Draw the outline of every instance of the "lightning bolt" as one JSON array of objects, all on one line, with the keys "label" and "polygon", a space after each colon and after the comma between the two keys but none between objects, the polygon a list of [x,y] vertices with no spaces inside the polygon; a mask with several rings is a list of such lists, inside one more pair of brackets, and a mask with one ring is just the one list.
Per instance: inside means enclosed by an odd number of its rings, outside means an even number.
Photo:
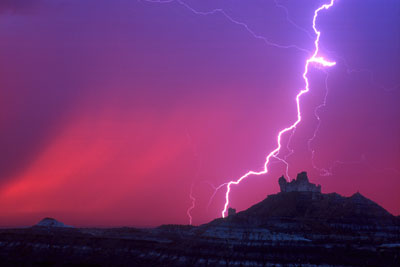
[{"label": "lightning bolt", "polygon": [[195,204],[196,200],[193,195],[193,190],[194,184],[192,183],[190,190],[190,192],[189,197],[191,201],[191,205],[187,210],[187,215],[189,219],[189,225],[192,225],[192,220],[191,211],[195,208]]},{"label": "lightning bolt", "polygon": [[329,4],[324,4],[315,10],[312,22],[312,27],[316,36],[314,43],[315,47],[314,51],[311,57],[306,60],[302,76],[305,83],[305,88],[301,90],[296,96],[297,120],[293,124],[288,127],[283,129],[278,133],[277,138],[277,147],[267,155],[263,170],[258,172],[254,171],[250,171],[245,174],[238,179],[237,180],[228,182],[225,197],[225,203],[224,208],[222,212],[222,217],[225,217],[229,204],[229,196],[231,189],[231,185],[238,185],[242,181],[248,177],[252,175],[263,175],[268,173],[268,165],[272,157],[276,157],[282,147],[281,143],[281,139],[282,135],[295,129],[296,127],[301,121],[300,99],[303,94],[309,92],[309,81],[307,75],[311,64],[316,64],[320,65],[324,67],[330,67],[334,66],[337,62],[332,62],[325,59],[321,56],[319,56],[319,42],[321,33],[316,27],[316,20],[320,11],[328,9],[334,5],[335,0],[330,0]]},{"label": "lightning bolt", "polygon": [[207,211],[208,210],[216,194],[220,189],[228,184],[229,183],[224,183],[218,186],[219,187],[214,186],[211,182],[207,181],[202,181],[202,182],[207,184],[208,185],[214,190],[213,193],[209,199],[207,207]]},{"label": "lightning bolt", "polygon": [[[329,67],[334,66],[337,62],[329,62],[319,55],[319,41],[321,33],[316,29],[316,20],[319,12],[328,9],[334,5],[335,0],[330,0],[329,4],[324,4],[315,10],[312,22],[312,26],[314,33],[316,36],[314,43],[315,47],[311,57],[306,60],[302,77],[305,83],[305,88],[301,90],[296,96],[297,119],[293,124],[279,132],[277,136],[277,147],[267,155],[263,170],[258,172],[254,171],[250,171],[245,174],[235,181],[226,182],[217,187],[213,186],[214,192],[209,201],[209,205],[211,203],[217,191],[226,185],[225,204],[222,213],[222,217],[225,217],[225,214],[229,205],[229,196],[232,185],[236,185],[251,175],[262,175],[268,173],[268,168],[271,158],[274,158],[286,165],[286,175],[290,180],[288,171],[289,165],[286,160],[294,151],[289,147],[290,141],[294,134],[297,125],[301,122],[300,99],[301,96],[309,91],[309,81],[307,76],[310,64],[315,64],[320,65],[323,67]],[[273,42],[269,39],[256,33],[245,23],[237,20],[232,17],[222,9],[218,8],[210,11],[199,11],[193,8],[183,1],[181,0],[145,0],[146,2],[163,4],[176,2],[195,14],[204,16],[213,15],[218,13],[221,14],[232,23],[243,28],[256,39],[262,40],[265,44],[278,48],[287,49],[292,48],[309,54],[311,52],[294,44],[284,45]],[[281,136],[287,132],[291,132],[287,145],[287,148],[290,153],[283,158],[277,157],[281,149]],[[274,0],[275,6],[284,10],[288,22],[298,29],[304,32],[310,37],[312,38],[309,32],[295,23],[290,19],[288,10],[276,0]],[[195,199],[192,194],[192,190],[191,188],[190,198],[192,201],[192,206],[188,208],[187,213],[191,221],[190,211],[194,208]],[[325,105],[324,103],[316,108],[318,109]],[[314,135],[319,129],[318,125]],[[317,118],[320,124],[319,116]]]},{"label": "lightning bolt", "polygon": [[[254,38],[263,41],[267,45],[283,49],[295,49],[305,53],[311,53],[308,50],[297,45],[293,44],[284,45],[274,42],[267,38],[263,36],[258,34],[253,30],[245,23],[235,19],[222,9],[220,8],[214,9],[210,11],[199,11],[195,9],[183,1],[181,0],[145,0],[146,2],[153,3],[164,4],[169,3],[176,2],[184,7],[193,13],[197,15],[207,16],[217,14],[221,14],[229,21],[234,24],[243,28]],[[289,18],[289,22],[296,27],[306,31],[296,24],[288,17],[288,13],[286,8],[275,1],[276,7],[285,9],[286,17]]]},{"label": "lightning bolt", "polygon": [[[284,45],[273,42],[270,39],[258,34],[249,27],[246,23],[236,20],[222,9],[219,8],[204,12],[195,9],[183,1],[181,0],[143,0],[146,2],[152,3],[165,4],[169,3],[176,2],[195,14],[205,16],[217,14],[221,14],[229,21],[234,24],[243,28],[254,38],[263,41],[267,45],[283,49],[295,49],[305,53],[311,53],[308,50],[293,44]],[[276,7],[284,10],[286,17],[287,21],[291,24],[296,28],[306,33],[309,37],[313,38],[308,31],[298,25],[289,17],[289,13],[286,7],[278,3],[278,0],[273,0]],[[193,181],[190,190],[189,196],[191,203],[186,212],[189,219],[190,226],[192,224],[192,220],[191,211],[195,208],[195,204],[196,200],[193,195]],[[212,195],[209,200],[207,208],[210,206],[217,192],[229,183],[224,183],[216,187],[208,182],[208,184],[212,187],[214,191]],[[289,164],[286,160],[287,155],[283,159],[278,157],[277,155],[274,155],[274,158],[285,164],[286,168],[286,175],[290,181],[290,177],[288,172],[289,168]],[[191,143],[191,138],[187,130],[188,137]],[[289,147],[289,142],[288,144],[288,148],[293,154],[293,152]],[[198,156],[194,153],[196,158]],[[293,135],[293,131],[290,140]]]},{"label": "lightning bolt", "polygon": [[287,21],[296,28],[301,31],[305,33],[310,39],[314,39],[314,36],[308,31],[302,27],[297,24],[290,18],[288,9],[285,6],[278,2],[278,0],[274,0],[274,3],[276,7],[281,9],[285,12],[286,18]]},{"label": "lightning bolt", "polygon": [[194,158],[196,160],[197,166],[196,173],[193,179],[190,190],[189,194],[189,198],[191,202],[191,203],[186,212],[187,215],[189,219],[189,225],[192,225],[192,218],[193,220],[191,213],[192,211],[195,207],[196,203],[196,199],[193,194],[194,182],[197,178],[198,178],[202,164],[201,156],[200,158],[199,155],[196,144],[194,143],[191,135],[187,127],[186,129],[186,136],[188,141],[188,145],[191,146]]},{"label": "lightning bolt", "polygon": [[[359,160],[346,161],[336,160],[327,167],[318,167],[315,162],[315,149],[313,149],[311,145],[317,136],[322,122],[319,113],[322,108],[326,107],[326,103],[329,92],[328,80],[329,76],[328,73],[325,79],[325,87],[326,89],[324,97],[323,102],[314,109],[314,115],[318,122],[312,137],[307,141],[308,149],[311,154],[311,163],[313,168],[319,172],[321,176],[332,176],[334,168],[338,165],[344,165],[361,164],[366,162],[366,156],[362,153]],[[359,69],[351,68],[345,58],[340,56],[336,55],[341,61],[345,68],[348,75],[351,75],[355,73],[366,73],[369,77],[370,84],[374,85],[375,87],[385,91],[386,92],[391,92],[396,90],[400,88],[400,84],[396,84],[389,87],[383,85],[378,83],[375,78],[374,72],[368,69]],[[284,157],[286,159],[290,154]],[[381,171],[385,171],[382,168]]]},{"label": "lightning bolt", "polygon": [[315,139],[317,136],[317,134],[321,125],[321,119],[319,115],[319,110],[326,106],[326,102],[328,95],[329,91],[328,84],[328,76],[329,78],[328,74],[325,79],[325,87],[326,89],[324,97],[323,102],[314,109],[314,115],[316,118],[318,122],[313,134],[313,136],[309,139],[307,143],[309,152],[311,153],[311,163],[313,168],[319,171],[321,176],[328,176],[332,175],[332,171],[328,169],[324,168],[319,168],[315,163],[315,150],[311,148],[311,144]]},{"label": "lightning bolt", "polygon": [[272,156],[281,162],[285,165],[285,167],[286,173],[285,171],[286,176],[290,182],[291,179],[289,173],[289,164],[286,160],[287,156],[286,155],[283,159],[277,156]]}]

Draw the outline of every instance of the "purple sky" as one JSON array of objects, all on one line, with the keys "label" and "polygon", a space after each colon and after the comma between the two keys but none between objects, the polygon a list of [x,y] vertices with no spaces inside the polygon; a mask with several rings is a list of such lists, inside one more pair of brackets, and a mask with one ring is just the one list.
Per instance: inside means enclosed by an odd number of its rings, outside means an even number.
[{"label": "purple sky", "polygon": [[[249,170],[261,170],[267,153],[275,148],[277,132],[296,120],[295,95],[305,86],[301,76],[305,61],[313,47],[312,16],[315,9],[327,0],[184,1],[199,12],[208,12],[218,8],[238,22],[245,23],[252,34],[242,25],[235,24],[220,12],[206,16],[195,14],[177,1],[166,3],[125,0],[17,0],[0,2],[0,164],[0,226],[29,225],[49,215],[73,225],[117,225],[152,226],[164,223],[188,223],[186,211],[190,204],[189,192],[192,184],[197,206],[192,211],[194,224],[201,224],[219,216],[224,204],[224,188],[218,192],[208,208],[208,202],[213,192],[212,187],[239,177]],[[358,191],[398,216],[400,211],[400,2],[395,0],[337,0],[333,8],[320,13],[317,23],[321,33],[321,55],[338,63],[330,69],[312,68],[309,75],[311,91],[301,99],[303,119],[292,138],[289,146],[294,152],[287,160],[290,165],[289,173],[292,178],[300,171],[308,171],[311,181],[322,185],[322,191],[350,195]],[[240,211],[278,191],[277,178],[286,171],[283,163],[273,162],[268,175],[250,178],[239,186],[232,187],[231,205]],[[322,123],[310,147],[315,151],[314,163],[319,169],[313,168],[311,153],[307,145],[319,122],[313,112],[323,101],[328,87],[326,105],[317,110]],[[269,45],[255,34],[273,43],[301,47],[285,49]],[[287,155],[288,134],[284,136],[281,157]],[[324,177],[322,169],[329,170],[332,174]]]}]

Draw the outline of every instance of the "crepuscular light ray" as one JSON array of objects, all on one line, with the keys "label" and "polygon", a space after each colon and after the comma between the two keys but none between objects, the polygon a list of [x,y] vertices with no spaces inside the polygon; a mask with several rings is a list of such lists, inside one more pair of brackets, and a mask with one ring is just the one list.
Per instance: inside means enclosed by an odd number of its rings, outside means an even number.
[{"label": "crepuscular light ray", "polygon": [[301,96],[309,91],[309,81],[307,76],[310,64],[314,63],[320,65],[324,67],[330,67],[334,66],[337,62],[332,62],[324,59],[323,57],[319,55],[319,42],[321,33],[316,27],[316,20],[320,11],[328,9],[334,5],[335,0],[330,0],[329,4],[324,4],[315,10],[312,22],[312,27],[316,36],[314,43],[315,47],[314,51],[311,57],[306,60],[302,76],[305,83],[305,87],[296,95],[297,120],[291,125],[283,129],[278,133],[277,138],[277,147],[267,155],[263,170],[258,172],[254,171],[250,171],[245,174],[238,179],[237,180],[228,182],[225,197],[225,203],[224,208],[222,211],[222,217],[225,217],[229,204],[229,196],[232,185],[238,185],[242,181],[248,177],[252,175],[262,175],[268,173],[268,165],[271,158],[277,156],[280,150],[282,145],[281,140],[282,135],[296,128],[296,126],[301,122],[302,116],[301,118],[300,100]]}]

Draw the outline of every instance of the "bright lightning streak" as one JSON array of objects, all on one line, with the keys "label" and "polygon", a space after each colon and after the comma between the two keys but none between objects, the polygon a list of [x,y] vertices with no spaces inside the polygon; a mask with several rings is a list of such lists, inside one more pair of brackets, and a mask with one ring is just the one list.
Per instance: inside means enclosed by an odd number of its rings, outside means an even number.
[{"label": "bright lightning streak", "polygon": [[[294,44],[284,45],[273,42],[267,38],[258,34],[249,27],[246,23],[236,20],[222,9],[216,9],[209,11],[203,12],[195,9],[181,0],[143,0],[150,3],[166,4],[169,3],[176,2],[195,14],[204,16],[213,15],[218,13],[223,15],[229,21],[234,24],[244,28],[251,36],[262,41],[266,44],[273,47],[285,49],[293,48],[298,50],[302,52],[309,53],[309,51]],[[305,32],[309,35],[307,31],[296,24],[290,19],[288,11],[284,6],[279,4],[276,0],[274,0],[275,6],[278,8],[282,8],[285,12],[287,21],[297,28]],[[188,214],[190,224],[192,224],[192,219],[191,212],[195,207],[195,199],[192,193],[193,189],[193,183],[191,189],[189,196],[191,200],[191,206],[187,210],[187,216]],[[214,190],[213,194],[210,199],[207,208],[209,207],[214,197],[220,188],[228,184],[229,183],[224,183],[216,187],[210,184]],[[290,179],[288,172],[289,165],[286,161],[286,156],[283,160],[275,155],[273,156],[280,161],[285,164],[287,177]]]},{"label": "bright lightning streak", "polygon": [[310,64],[315,63],[324,67],[329,67],[334,66],[337,62],[331,62],[326,60],[321,56],[318,55],[319,51],[319,42],[321,33],[316,27],[316,21],[319,11],[326,10],[333,6],[335,0],[330,0],[330,2],[321,6],[314,11],[314,14],[312,24],[313,29],[316,35],[315,43],[315,48],[314,52],[311,57],[307,59],[305,64],[304,71],[302,75],[303,79],[305,83],[305,88],[300,91],[296,96],[297,120],[293,124],[279,132],[277,138],[277,147],[267,155],[263,170],[258,172],[252,171],[248,172],[242,176],[237,180],[228,182],[227,187],[225,198],[225,203],[224,208],[222,212],[222,217],[225,217],[229,204],[229,196],[232,185],[236,185],[238,184],[249,176],[254,175],[262,175],[268,173],[268,165],[270,161],[271,157],[276,157],[279,152],[281,148],[281,139],[282,135],[296,128],[297,125],[301,122],[300,97],[309,91],[309,81],[307,76],[309,69]]},{"label": "bright lightning streak", "polygon": [[[271,152],[267,155],[263,170],[259,172],[250,171],[235,181],[231,181],[220,185],[219,187],[214,187],[214,193],[210,199],[209,204],[212,200],[219,189],[226,185],[227,185],[226,200],[222,213],[222,217],[224,217],[229,204],[229,196],[231,185],[233,184],[237,185],[244,179],[251,175],[262,175],[268,173],[268,165],[272,156],[274,158],[285,164],[286,168],[286,174],[289,178],[288,171],[288,164],[286,160],[294,151],[288,147],[297,125],[301,122],[300,101],[300,97],[309,91],[309,82],[307,76],[310,63],[315,63],[325,67],[330,67],[336,64],[336,62],[331,62],[318,55],[319,51],[319,45],[320,33],[316,27],[316,21],[319,11],[328,9],[334,4],[335,0],[331,0],[329,4],[324,4],[314,11],[314,14],[312,27],[316,35],[314,52],[310,58],[306,60],[305,69],[302,76],[305,83],[305,89],[301,90],[296,97],[297,111],[297,120],[290,126],[282,130],[278,133],[277,140],[278,145],[276,149]],[[158,3],[162,4],[176,2],[189,10],[195,14],[206,16],[220,13],[232,23],[242,27],[255,38],[263,41],[268,45],[280,48],[294,48],[303,52],[310,52],[296,45],[283,45],[275,43],[263,36],[257,34],[245,23],[238,21],[230,16],[222,9],[216,9],[204,12],[196,10],[181,0],[144,0],[147,2]],[[287,144],[287,148],[290,152],[288,156],[287,154],[283,159],[278,157],[279,152],[281,148],[281,136],[291,130],[291,135]],[[296,24],[289,18],[288,10],[276,0],[274,0],[275,6],[284,10],[286,14],[286,18],[292,25],[308,34],[309,35],[307,31]],[[190,199],[192,199],[192,206],[188,208],[187,213],[191,221],[190,211],[194,208],[195,199],[193,197],[192,193],[190,193]]]}]

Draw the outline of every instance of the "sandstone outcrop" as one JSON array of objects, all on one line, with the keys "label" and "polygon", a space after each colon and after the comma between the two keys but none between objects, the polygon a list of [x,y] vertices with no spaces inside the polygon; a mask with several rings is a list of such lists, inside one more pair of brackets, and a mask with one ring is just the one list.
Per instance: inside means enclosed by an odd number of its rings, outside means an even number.
[{"label": "sandstone outcrop", "polygon": [[309,182],[308,177],[306,172],[302,172],[298,174],[296,179],[289,182],[288,183],[284,176],[280,177],[278,182],[280,187],[281,192],[314,192],[321,193],[321,187],[320,185],[316,185]]}]

